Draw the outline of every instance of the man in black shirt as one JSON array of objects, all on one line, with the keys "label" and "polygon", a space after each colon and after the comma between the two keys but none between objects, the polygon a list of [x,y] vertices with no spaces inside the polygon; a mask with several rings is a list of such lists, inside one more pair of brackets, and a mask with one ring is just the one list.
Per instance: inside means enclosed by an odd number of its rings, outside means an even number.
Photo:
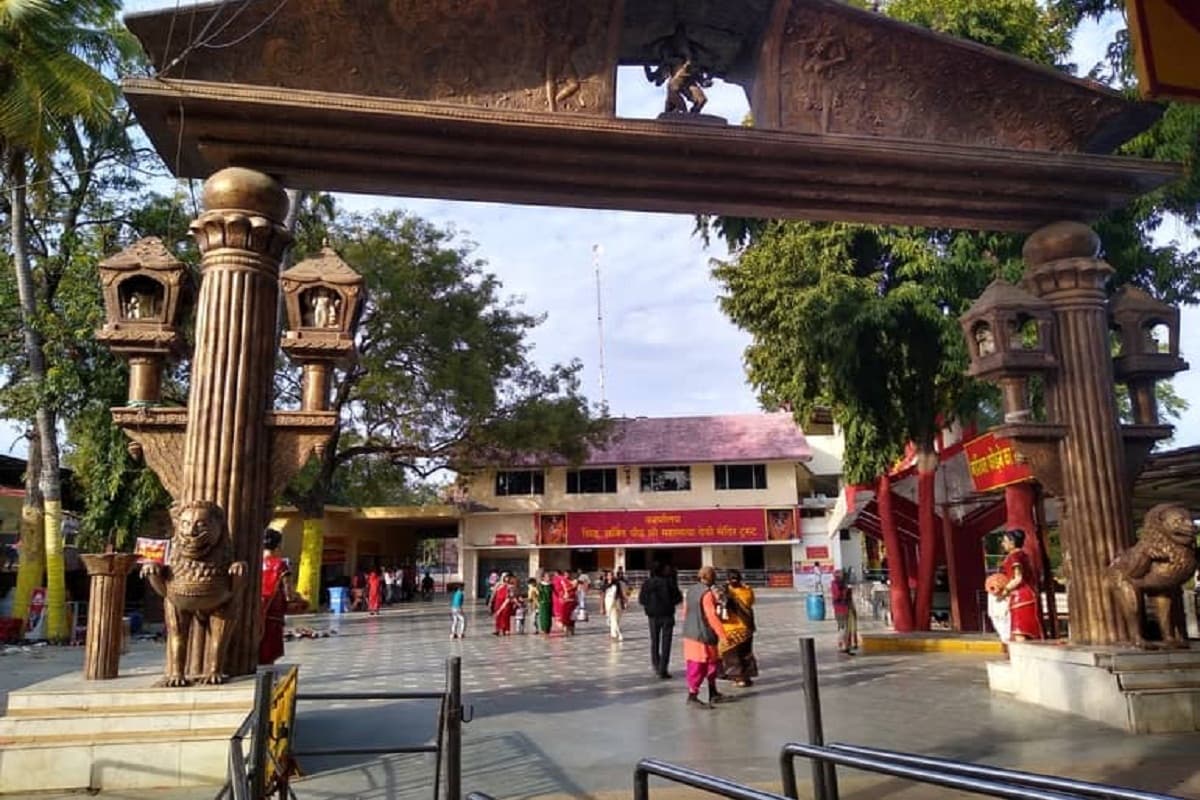
[{"label": "man in black shirt", "polygon": [[667,679],[671,677],[668,671],[675,618],[675,609],[684,599],[677,585],[669,578],[667,569],[662,565],[656,563],[653,567],[651,576],[642,586],[639,593],[639,601],[647,616],[649,626],[652,668],[660,678]]}]

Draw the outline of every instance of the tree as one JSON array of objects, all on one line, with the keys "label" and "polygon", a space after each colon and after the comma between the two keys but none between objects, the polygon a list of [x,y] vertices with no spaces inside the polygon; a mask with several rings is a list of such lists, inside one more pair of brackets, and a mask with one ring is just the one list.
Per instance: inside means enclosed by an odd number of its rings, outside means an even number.
[{"label": "tree", "polygon": [[[746,357],[749,377],[767,407],[788,407],[803,421],[817,404],[831,407],[846,436],[846,477],[853,482],[867,482],[882,474],[881,501],[888,490],[886,475],[908,442],[917,448],[920,543],[918,594],[915,620],[910,620],[899,540],[893,529],[887,541],[893,573],[893,610],[897,629],[928,626],[937,544],[933,499],[934,435],[945,423],[973,415],[993,392],[964,378],[967,357],[956,319],[993,277],[1015,278],[1021,271],[1018,237],[933,230],[831,224],[785,223],[720,218],[699,220],[700,235],[718,234],[729,244],[733,259],[713,270],[727,292],[721,303],[732,320],[755,337]],[[1057,7],[1044,8],[1032,0],[949,2],[894,0],[885,6],[888,14],[1060,66],[1076,19]],[[1167,205],[1187,210],[1174,187],[1113,216],[1099,226],[1107,257],[1119,271],[1115,283],[1135,281],[1164,297],[1195,300],[1195,253],[1182,252],[1178,245],[1156,246],[1148,239]],[[1169,116],[1128,148],[1149,157],[1178,154],[1199,127],[1174,132]]]},{"label": "tree", "polygon": [[47,574],[47,636],[54,641],[68,638],[63,564],[61,487],[56,409],[46,391],[47,369],[39,318],[39,296],[29,256],[27,181],[46,169],[62,129],[74,119],[101,123],[110,116],[116,97],[116,87],[80,55],[104,44],[95,26],[111,21],[118,4],[104,0],[71,1],[27,0],[0,0],[0,75],[4,92],[0,108],[0,149],[10,190],[10,215],[12,257],[20,303],[28,377],[37,398],[35,418],[40,448],[41,467],[39,486],[44,507],[45,551]]},{"label": "tree", "polygon": [[[399,492],[399,498],[430,498],[418,482],[446,469],[468,470],[511,454],[555,454],[578,460],[584,455],[587,442],[604,432],[604,421],[593,419],[577,382],[578,363],[541,370],[530,361],[526,334],[541,321],[502,297],[500,281],[453,234],[401,212],[381,212],[339,220],[328,205],[309,201],[305,207],[335,219],[322,227],[303,208],[297,223],[298,241],[292,259],[298,262],[327,239],[365,279],[367,298],[359,327],[356,362],[335,376],[331,405],[342,421],[342,429],[288,489],[284,498],[304,513],[305,525],[297,590],[313,606],[318,602],[323,507],[333,499],[364,498],[366,486],[349,487],[367,475],[384,481],[373,488]],[[282,372],[283,394],[295,401],[300,391],[295,369]]]}]

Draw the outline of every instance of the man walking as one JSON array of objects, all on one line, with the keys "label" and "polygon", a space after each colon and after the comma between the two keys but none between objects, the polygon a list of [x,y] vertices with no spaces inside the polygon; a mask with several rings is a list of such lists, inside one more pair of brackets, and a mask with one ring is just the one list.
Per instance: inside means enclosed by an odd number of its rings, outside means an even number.
[{"label": "man walking", "polygon": [[682,594],[674,583],[670,581],[663,566],[656,563],[653,567],[651,576],[641,587],[639,594],[639,601],[648,618],[652,668],[661,679],[670,679],[669,666],[676,607],[683,601]]},{"label": "man walking", "polygon": [[[726,699],[716,688],[719,655],[718,645],[723,644],[726,638],[723,625],[718,614],[716,599],[712,589],[716,579],[716,570],[710,566],[704,566],[698,571],[696,583],[688,589],[685,601],[684,635],[684,652],[688,690],[687,704],[692,707],[708,709],[713,704],[722,702]],[[698,694],[702,683],[708,683],[708,703],[701,701]]]}]

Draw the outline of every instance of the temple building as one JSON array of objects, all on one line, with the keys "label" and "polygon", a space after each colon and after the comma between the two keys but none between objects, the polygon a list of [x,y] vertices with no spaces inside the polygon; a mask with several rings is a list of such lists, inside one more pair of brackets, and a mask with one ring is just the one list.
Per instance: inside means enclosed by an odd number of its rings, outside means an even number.
[{"label": "temple building", "polygon": [[491,571],[508,571],[526,576],[547,569],[597,570],[623,568],[632,573],[648,570],[656,560],[685,571],[704,565],[745,570],[754,582],[792,587],[798,574],[861,564],[862,543],[830,527],[830,512],[840,492],[842,437],[826,420],[802,432],[788,413],[617,419],[609,442],[592,450],[577,466],[555,461],[498,465],[472,476],[469,486],[469,508],[462,521],[462,568],[468,588],[481,592]]}]

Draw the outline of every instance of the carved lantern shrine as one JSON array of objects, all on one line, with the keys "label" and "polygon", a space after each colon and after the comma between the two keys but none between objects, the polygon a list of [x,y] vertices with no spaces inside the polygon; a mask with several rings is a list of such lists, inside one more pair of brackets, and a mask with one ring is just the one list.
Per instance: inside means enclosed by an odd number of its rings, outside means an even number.
[{"label": "carved lantern shrine", "polygon": [[1118,335],[1119,351],[1114,359],[1114,374],[1117,380],[1127,384],[1135,423],[1141,425],[1159,425],[1159,420],[1155,389],[1156,382],[1189,368],[1179,353],[1180,313],[1178,309],[1156,299],[1141,289],[1133,286],[1126,286],[1119,290],[1109,302],[1111,326]]},{"label": "carved lantern shrine", "polygon": [[969,375],[998,383],[1001,387],[1005,423],[1022,423],[1032,419],[1028,386],[1029,376],[1054,371],[1058,367],[1052,352],[1053,317],[1047,302],[1010,283],[998,279],[993,281],[960,319],[970,354]]},{"label": "carved lantern shrine", "polygon": [[280,275],[287,316],[287,325],[281,347],[291,359],[302,366],[302,411],[327,411],[329,398],[330,371],[334,365],[349,360],[354,354],[354,332],[365,301],[364,280],[332,249],[324,246],[318,256],[305,260]]},{"label": "carved lantern shrine", "polygon": [[96,333],[96,338],[127,359],[130,367],[128,405],[132,407],[158,405],[161,401],[161,377],[165,359],[178,354],[182,341],[177,327],[186,294],[191,288],[188,270],[157,237],[146,237],[99,264],[106,315],[105,325]]}]

